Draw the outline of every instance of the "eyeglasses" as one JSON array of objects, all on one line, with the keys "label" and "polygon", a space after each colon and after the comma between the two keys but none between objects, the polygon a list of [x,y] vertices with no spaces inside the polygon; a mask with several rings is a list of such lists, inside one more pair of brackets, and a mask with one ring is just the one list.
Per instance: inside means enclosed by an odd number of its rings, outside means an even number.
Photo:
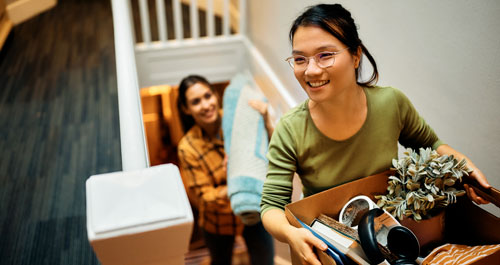
[{"label": "eyeglasses", "polygon": [[300,55],[294,55],[285,59],[293,70],[302,71],[306,69],[309,63],[311,58],[315,58],[314,59],[317,65],[321,68],[325,68],[329,67],[333,65],[335,61],[335,55],[336,55],[349,48],[349,47],[343,49],[336,52],[321,52],[313,56],[309,57],[304,56]]}]

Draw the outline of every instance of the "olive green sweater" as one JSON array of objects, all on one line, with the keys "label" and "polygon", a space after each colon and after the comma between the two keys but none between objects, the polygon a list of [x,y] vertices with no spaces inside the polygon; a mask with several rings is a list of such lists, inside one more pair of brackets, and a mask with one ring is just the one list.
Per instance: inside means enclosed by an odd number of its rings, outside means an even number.
[{"label": "olive green sweater", "polygon": [[431,147],[435,149],[442,143],[431,128],[418,113],[407,97],[399,90],[389,87],[364,88],[366,94],[368,111],[366,119],[360,130],[354,136],[342,141],[332,140],[319,131],[312,120],[308,107],[308,100],[291,110],[281,118],[276,127],[270,142],[267,156],[269,160],[269,167],[266,180],[264,184],[261,206],[261,214],[272,208],[278,208],[283,209],[285,205],[291,202],[292,186],[292,180],[295,172],[299,175],[302,182],[304,195],[308,196],[335,186],[390,169],[392,159],[398,156],[398,141],[405,147],[417,149],[421,147]]}]

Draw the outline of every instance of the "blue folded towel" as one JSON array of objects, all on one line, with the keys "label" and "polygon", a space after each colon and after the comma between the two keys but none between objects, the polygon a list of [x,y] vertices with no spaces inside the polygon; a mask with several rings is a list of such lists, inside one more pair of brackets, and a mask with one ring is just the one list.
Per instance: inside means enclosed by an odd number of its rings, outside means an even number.
[{"label": "blue folded towel", "polygon": [[233,212],[240,217],[245,224],[252,225],[260,221],[260,205],[263,183],[266,177],[268,161],[265,156],[267,152],[268,140],[263,118],[261,114],[248,105],[249,99],[259,99],[265,101],[265,97],[255,87],[251,79],[246,75],[242,74],[238,74],[231,81],[224,93],[223,101],[224,111],[222,122],[222,127],[224,136],[225,150],[228,157],[227,173],[228,189],[228,194]]}]

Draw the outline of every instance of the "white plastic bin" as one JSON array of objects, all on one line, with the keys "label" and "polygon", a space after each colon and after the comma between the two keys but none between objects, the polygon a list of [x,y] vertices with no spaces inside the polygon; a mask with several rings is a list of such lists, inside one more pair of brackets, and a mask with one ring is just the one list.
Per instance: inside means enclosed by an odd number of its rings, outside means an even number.
[{"label": "white plastic bin", "polygon": [[87,217],[87,226],[88,238],[98,258],[103,265],[123,265],[184,264],[184,256],[188,251],[193,223],[192,211],[177,167],[171,164],[167,164],[139,170],[124,172],[118,172],[91,176],[86,183]]}]

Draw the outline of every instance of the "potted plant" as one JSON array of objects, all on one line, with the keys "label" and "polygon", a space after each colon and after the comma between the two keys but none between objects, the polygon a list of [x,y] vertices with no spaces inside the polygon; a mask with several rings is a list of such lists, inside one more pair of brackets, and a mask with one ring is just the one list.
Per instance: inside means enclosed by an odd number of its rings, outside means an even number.
[{"label": "potted plant", "polygon": [[465,195],[465,191],[457,188],[457,184],[462,181],[464,175],[468,176],[471,171],[467,166],[465,159],[458,161],[452,156],[440,155],[430,148],[425,149],[421,148],[418,152],[408,148],[401,159],[392,159],[394,174],[388,177],[387,195],[376,195],[377,205],[399,219],[402,225],[406,226],[416,234],[421,246],[431,246],[444,240],[444,225],[445,221],[444,208],[457,201],[457,197]]},{"label": "potted plant", "polygon": [[442,211],[442,209],[450,204],[455,203],[458,196],[463,196],[466,192],[461,189],[457,189],[455,184],[461,182],[464,175],[468,176],[471,171],[467,166],[465,159],[458,161],[452,156],[445,155],[441,156],[434,150],[430,148],[425,149],[421,148],[418,152],[408,148],[404,153],[403,157],[399,159],[393,159],[392,163],[395,171],[395,175],[390,176],[388,181],[387,194],[374,196],[377,200],[377,205],[402,221],[404,217],[411,218],[417,221],[430,218]]}]

